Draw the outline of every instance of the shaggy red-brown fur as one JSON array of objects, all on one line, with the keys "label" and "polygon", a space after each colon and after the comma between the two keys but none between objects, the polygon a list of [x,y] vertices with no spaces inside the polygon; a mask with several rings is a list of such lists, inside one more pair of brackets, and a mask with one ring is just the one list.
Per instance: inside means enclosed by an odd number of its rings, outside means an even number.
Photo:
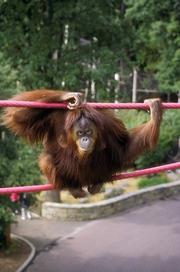
[{"label": "shaggy red-brown fur", "polygon": [[[112,112],[104,110],[96,110],[85,104],[81,104],[81,95],[78,93],[71,93],[47,90],[35,90],[37,91],[24,92],[12,98],[15,100],[40,101],[53,102],[68,101],[72,110],[52,109],[18,108],[6,108],[3,117],[4,123],[12,132],[25,138],[31,143],[39,142],[43,143],[43,153],[40,155],[39,164],[43,174],[47,177],[49,182],[54,184],[59,189],[68,189],[72,192],[74,196],[81,196],[82,191],[82,187],[87,187],[90,193],[96,193],[104,182],[110,181],[112,174],[125,168],[141,154],[145,151],[153,148],[157,142],[162,115],[160,101],[156,99],[149,102],[151,113],[150,121],[138,127],[128,131],[121,120],[117,119]],[[97,138],[92,152],[82,158],[80,157],[75,143],[72,136],[72,129],[74,124],[83,117],[92,121],[96,128],[97,132]]]}]

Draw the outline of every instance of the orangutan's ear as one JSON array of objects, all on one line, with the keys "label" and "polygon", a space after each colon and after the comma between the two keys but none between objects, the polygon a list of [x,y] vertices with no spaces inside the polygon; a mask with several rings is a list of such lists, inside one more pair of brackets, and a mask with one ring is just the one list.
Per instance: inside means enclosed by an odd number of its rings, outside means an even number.
[{"label": "orangutan's ear", "polygon": [[97,139],[96,146],[98,150],[104,150],[105,149],[107,145],[105,139],[103,139],[102,135],[98,134],[97,137]]},{"label": "orangutan's ear", "polygon": [[65,135],[61,135],[58,140],[58,144],[63,148],[66,148],[68,144],[67,143],[67,137]]},{"label": "orangutan's ear", "polygon": [[105,141],[101,141],[100,146],[99,144],[99,149],[102,150],[104,150],[106,148],[106,144]]}]

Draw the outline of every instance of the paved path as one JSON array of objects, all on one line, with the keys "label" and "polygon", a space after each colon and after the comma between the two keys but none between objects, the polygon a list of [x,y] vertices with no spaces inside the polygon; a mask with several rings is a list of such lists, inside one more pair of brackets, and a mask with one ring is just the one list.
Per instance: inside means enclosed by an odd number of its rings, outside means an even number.
[{"label": "paved path", "polygon": [[[37,245],[39,251],[37,257],[25,272],[123,272],[180,272],[180,197],[168,200],[160,201],[151,205],[137,208],[128,212],[119,214],[108,218],[94,221],[77,223],[73,222],[66,222],[34,220],[23,222],[24,226],[19,226],[14,228],[14,232],[24,235]],[[29,226],[25,230],[25,223]]]}]

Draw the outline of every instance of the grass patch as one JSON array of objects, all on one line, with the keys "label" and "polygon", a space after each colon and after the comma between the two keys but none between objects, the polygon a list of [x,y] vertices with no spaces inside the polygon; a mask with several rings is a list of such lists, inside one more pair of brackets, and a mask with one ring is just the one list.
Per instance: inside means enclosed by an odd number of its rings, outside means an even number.
[{"label": "grass patch", "polygon": [[140,188],[140,189],[148,187],[162,184],[166,183],[170,182],[169,181],[165,175],[154,175],[152,176],[141,178],[139,182],[138,183],[138,188]]}]

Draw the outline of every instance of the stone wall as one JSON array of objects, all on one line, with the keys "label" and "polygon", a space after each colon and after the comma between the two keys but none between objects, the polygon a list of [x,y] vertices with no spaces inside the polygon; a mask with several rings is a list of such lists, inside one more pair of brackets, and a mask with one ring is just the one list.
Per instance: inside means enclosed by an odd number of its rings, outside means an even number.
[{"label": "stone wall", "polygon": [[105,200],[96,203],[76,204],[64,204],[60,203],[48,202],[43,203],[42,208],[42,216],[49,219],[72,220],[82,221],[85,220],[90,220],[108,216],[140,205],[150,203],[157,200],[162,199],[180,194],[180,181],[176,181],[170,183],[151,187],[147,189],[143,189],[136,192],[122,195]]}]

